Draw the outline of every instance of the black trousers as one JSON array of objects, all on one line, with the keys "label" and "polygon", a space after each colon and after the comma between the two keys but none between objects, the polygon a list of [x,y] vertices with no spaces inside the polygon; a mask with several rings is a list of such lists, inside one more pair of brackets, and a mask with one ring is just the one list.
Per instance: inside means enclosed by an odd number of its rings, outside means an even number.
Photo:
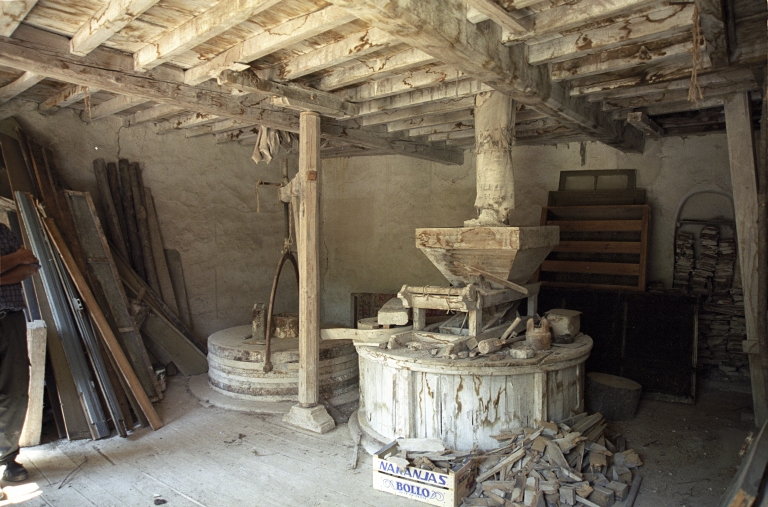
[{"label": "black trousers", "polygon": [[0,466],[14,461],[19,452],[19,438],[25,419],[28,402],[29,374],[29,364],[26,331],[26,321],[23,311],[6,314],[0,321]]}]

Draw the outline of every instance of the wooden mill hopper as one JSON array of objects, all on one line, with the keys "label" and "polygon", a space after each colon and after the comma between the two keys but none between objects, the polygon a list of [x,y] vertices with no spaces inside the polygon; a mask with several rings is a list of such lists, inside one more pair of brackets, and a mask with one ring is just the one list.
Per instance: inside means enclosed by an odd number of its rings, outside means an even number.
[{"label": "wooden mill hopper", "polygon": [[559,226],[509,227],[484,227],[480,226],[459,228],[428,228],[416,229],[416,245],[454,286],[463,286],[470,282],[468,272],[454,263],[483,270],[502,278],[522,285],[528,281],[549,253],[559,242]]}]

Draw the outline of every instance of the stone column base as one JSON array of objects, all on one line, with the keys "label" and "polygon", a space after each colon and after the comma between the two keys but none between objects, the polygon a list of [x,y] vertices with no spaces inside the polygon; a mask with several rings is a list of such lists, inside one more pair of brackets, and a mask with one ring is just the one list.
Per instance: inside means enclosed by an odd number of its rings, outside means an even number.
[{"label": "stone column base", "polygon": [[328,413],[323,405],[316,405],[315,407],[307,408],[295,404],[285,416],[284,414],[283,421],[289,424],[311,431],[322,434],[326,433],[335,428],[335,421]]}]

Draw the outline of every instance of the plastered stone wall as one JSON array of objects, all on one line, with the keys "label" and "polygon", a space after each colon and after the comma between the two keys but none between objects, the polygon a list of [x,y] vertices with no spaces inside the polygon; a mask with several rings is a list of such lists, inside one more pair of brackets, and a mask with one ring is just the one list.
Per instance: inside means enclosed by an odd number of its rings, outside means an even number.
[{"label": "plastered stone wall", "polygon": [[[280,181],[280,160],[256,165],[250,160],[251,148],[233,143],[217,146],[212,135],[188,139],[180,132],[157,136],[151,124],[124,129],[116,118],[106,118],[87,126],[73,111],[65,109],[48,118],[31,111],[20,114],[19,122],[33,135],[53,149],[57,163],[72,188],[95,192],[91,161],[99,156],[114,162],[119,156],[142,163],[145,184],[152,189],[166,248],[175,248],[181,252],[196,333],[204,338],[218,329],[249,323],[253,302],[266,302],[283,243],[283,215],[274,187],[261,187],[261,213],[257,214],[254,190],[257,180]],[[397,292],[402,285],[443,285],[448,282],[415,246],[415,227],[460,227],[465,219],[474,217],[475,181],[474,154],[467,152],[463,166],[450,166],[399,156],[362,157],[322,161],[321,305],[323,322],[352,325],[351,292]],[[599,143],[587,143],[583,167],[579,144],[515,148],[513,154],[517,205],[510,217],[512,225],[537,225],[549,191],[557,188],[560,171],[588,169],[638,169],[638,186],[646,189],[652,215],[648,280],[660,280],[670,287],[673,265],[673,240],[676,212],[686,196],[703,189],[731,193],[726,135],[722,134],[647,141],[645,154],[625,154]],[[278,292],[277,311],[297,311],[297,287],[289,270],[282,276]],[[290,175],[296,172],[297,156],[289,156]],[[716,206],[727,206],[727,200],[718,199]]]},{"label": "plastered stone wall", "polygon": [[[105,118],[86,125],[72,110],[64,109],[48,118],[33,111],[16,118],[29,134],[53,150],[56,163],[73,189],[90,191],[99,206],[92,166],[93,159],[103,156],[108,162],[123,158],[142,163],[144,184],[152,189],[165,247],[180,250],[195,333],[203,339],[219,329],[249,323],[254,302],[268,302],[272,281],[283,247],[284,224],[282,203],[278,203],[276,187],[260,187],[260,213],[256,212],[255,186],[258,180],[281,182],[281,157],[268,164],[255,164],[250,158],[252,148],[232,143],[217,145],[212,135],[187,139],[182,131],[157,136],[152,124],[125,128],[117,118]],[[298,290],[291,270],[285,270],[278,289],[276,311],[298,311]],[[288,166],[295,172],[297,158],[291,154]]]},{"label": "plastered stone wall", "polygon": [[[418,227],[457,227],[474,215],[475,179],[474,156],[467,151],[464,166],[454,167],[395,156],[365,157],[323,161],[323,237],[323,321],[352,325],[350,292],[397,292],[402,285],[447,284],[446,280],[415,246],[414,229]],[[587,143],[583,167],[579,143],[554,146],[520,146],[513,149],[516,208],[510,215],[511,225],[538,225],[550,190],[556,190],[562,170],[637,169],[637,186],[645,189],[652,210],[648,280],[662,280],[670,288],[673,268],[675,222],[678,209],[687,195],[700,190],[731,192],[727,142],[724,134],[647,141],[644,154],[626,154],[599,143]],[[716,199],[716,207],[728,206],[728,200]]]}]

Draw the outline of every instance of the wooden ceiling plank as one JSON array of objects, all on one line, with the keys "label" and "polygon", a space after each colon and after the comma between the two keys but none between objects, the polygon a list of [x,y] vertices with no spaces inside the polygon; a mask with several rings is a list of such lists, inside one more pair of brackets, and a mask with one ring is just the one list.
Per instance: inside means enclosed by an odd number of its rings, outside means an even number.
[{"label": "wooden ceiling plank", "polygon": [[[672,102],[661,104],[650,105],[641,109],[650,116],[655,116],[686,112],[707,109],[711,108],[722,107],[725,99],[721,96],[707,97],[696,102],[684,100],[676,102]],[[616,113],[620,115],[624,113]]]},{"label": "wooden ceiling plank", "polygon": [[685,78],[690,78],[692,61],[684,61],[678,62],[665,62],[661,64],[645,66],[641,69],[631,69],[611,74],[603,74],[582,79],[578,79],[571,81],[570,91],[571,95],[597,95],[606,92],[668,81]]},{"label": "wooden ceiling plank", "polygon": [[220,119],[216,114],[196,113],[188,113],[188,114],[159,123],[156,126],[156,134],[163,134],[174,131],[186,129],[214,122]]},{"label": "wooden ceiling plank", "polygon": [[475,132],[474,128],[470,129],[457,131],[445,132],[430,134],[426,138],[431,142],[450,141],[448,140],[454,141],[462,139],[471,139],[474,145]]},{"label": "wooden ceiling plank", "polygon": [[10,83],[0,88],[0,104],[7,102],[43,80],[45,76],[34,73],[35,72],[26,71],[19,77]]},{"label": "wooden ceiling plank", "polygon": [[654,137],[656,140],[664,135],[664,129],[642,112],[630,112],[627,116],[627,122],[631,124],[648,136]]},{"label": "wooden ceiling plank", "polygon": [[[690,59],[693,46],[692,41],[688,40],[683,42],[676,42],[670,45],[651,49],[644,44],[634,44],[611,51],[557,63],[551,64],[550,73],[551,79],[556,82],[571,79],[597,75],[666,61]],[[712,68],[707,56],[703,53],[704,69]]]},{"label": "wooden ceiling plank", "polygon": [[32,8],[34,7],[38,0],[16,0],[12,1],[6,1],[0,2],[0,36],[10,37]]},{"label": "wooden ceiling plank", "polygon": [[327,68],[345,63],[387,47],[394,43],[396,39],[387,33],[377,28],[372,28],[356,33],[333,43],[291,58],[285,62],[270,68],[258,71],[258,75],[265,79],[280,81],[290,81]]},{"label": "wooden ceiling plank", "polygon": [[[648,5],[659,5],[658,0],[572,0],[541,11],[535,14],[535,28],[526,38],[539,37],[545,35],[559,33],[581,26],[588,23],[595,24],[597,20],[604,19],[606,24],[615,23],[632,16],[634,12]],[[513,38],[509,39],[506,35],[502,40],[503,43],[513,43],[518,41]]]},{"label": "wooden ceiling plank", "polygon": [[74,55],[85,56],[107,40],[151,7],[157,4],[159,0],[108,0],[106,4],[100,9],[85,23],[79,29],[71,39],[70,50]]},{"label": "wooden ceiling plank", "polygon": [[173,57],[183,53],[225,32],[231,28],[268,9],[272,8],[282,0],[223,0],[211,8],[194,17],[173,30],[164,34],[158,39],[142,48],[134,54],[134,69],[151,68],[169,61]]},{"label": "wooden ceiling plank", "polygon": [[98,92],[98,90],[90,89],[86,86],[76,85],[70,85],[65,88],[56,94],[47,99],[39,105],[39,112],[43,114],[52,114],[62,108],[83,100],[86,95]]},{"label": "wooden ceiling plank", "polygon": [[140,104],[148,102],[148,100],[141,97],[125,95],[119,95],[119,96],[101,103],[90,108],[90,110],[83,110],[80,115],[82,120],[88,122],[99,119],[104,117],[113,115]]},{"label": "wooden ceiling plank", "polygon": [[437,59],[417,49],[411,48],[393,55],[367,60],[363,62],[356,62],[352,65],[341,67],[333,70],[328,74],[320,78],[312,84],[315,88],[325,91],[329,91],[356,84],[366,80],[378,77],[384,74],[407,71],[413,68],[435,63]]},{"label": "wooden ceiling plank", "polygon": [[690,29],[693,23],[693,4],[675,4],[626,20],[597,28],[574,33],[545,42],[529,45],[529,62],[536,65],[563,61],[571,58],[601,52],[631,43],[646,42],[666,37]]},{"label": "wooden ceiling plank", "polygon": [[237,129],[245,129],[257,125],[252,122],[244,122],[239,120],[229,119],[218,121],[205,125],[189,128],[185,130],[185,136],[188,138],[198,137],[204,135],[221,133]]},{"label": "wooden ceiling plank", "polygon": [[697,0],[697,3],[701,26],[701,31],[706,43],[707,51],[712,64],[713,68],[717,69],[725,67],[729,65],[729,61],[728,48],[726,40],[726,32],[722,4],[722,0]]},{"label": "wooden ceiling plank", "polygon": [[449,65],[443,65],[414,71],[367,83],[339,92],[339,96],[353,102],[362,102],[400,94],[416,89],[438,86],[451,81],[458,81],[467,77],[464,73]]},{"label": "wooden ceiling plank", "polygon": [[[588,100],[595,102],[608,98],[622,98],[662,92],[674,90],[688,90],[691,84],[690,77],[686,78],[658,83],[619,88],[589,95]],[[723,85],[731,83],[754,82],[754,75],[750,69],[738,68],[731,70],[730,69],[708,74],[698,76],[698,84],[704,90],[704,94],[707,95],[707,87]]]},{"label": "wooden ceiling plank", "polygon": [[453,122],[410,129],[407,134],[411,137],[415,137],[435,134],[439,133],[463,131],[474,129],[474,118],[461,121]]},{"label": "wooden ceiling plank", "polygon": [[459,100],[467,97],[471,97],[481,92],[494,90],[490,86],[473,79],[467,79],[457,82],[449,82],[437,87],[421,89],[393,96],[360,103],[359,115],[364,116],[372,114],[395,111],[442,100]]},{"label": "wooden ceiling plank", "polygon": [[[630,110],[667,102],[678,102],[686,100],[688,96],[688,90],[682,89],[665,92],[653,93],[636,97],[620,98],[615,99],[609,98],[602,101],[604,111],[619,110]],[[711,86],[707,89],[705,98],[708,98],[730,94],[757,90],[760,88],[753,79],[751,82],[729,83],[717,86]]]},{"label": "wooden ceiling plank", "polygon": [[473,119],[474,114],[474,108],[467,109],[445,113],[414,117],[385,124],[388,132],[393,132],[413,129],[414,128],[425,127],[447,123],[460,122]]},{"label": "wooden ceiling plank", "polygon": [[451,112],[470,108],[474,108],[474,96],[468,96],[458,99],[453,98],[449,99],[444,99],[413,106],[406,108],[366,115],[349,121],[359,127],[379,125],[408,119],[425,115],[431,115]]},{"label": "wooden ceiling plank", "polygon": [[533,21],[530,17],[516,18],[493,0],[468,0],[467,4],[477,11],[484,15],[489,19],[498,24],[504,29],[510,32],[512,37],[517,37],[528,34],[533,29]]},{"label": "wooden ceiling plank", "polygon": [[161,104],[150,108],[139,111],[123,119],[123,126],[128,127],[138,124],[153,121],[165,119],[168,117],[180,114],[184,109],[178,107],[173,105]]},{"label": "wooden ceiling plank", "polygon": [[308,38],[333,29],[354,20],[354,16],[334,6],[330,6],[321,10],[292,19],[273,29],[267,30],[241,42],[204,63],[185,71],[184,83],[190,85],[196,85],[217,76],[220,72],[226,69],[235,70],[245,70],[247,63],[294,44]]},{"label": "wooden ceiling plank", "polygon": [[301,110],[310,110],[336,118],[357,115],[359,108],[356,104],[351,103],[336,95],[326,92],[304,88],[297,85],[276,83],[258,77],[249,71],[243,72],[236,72],[225,69],[219,77],[219,83],[239,92],[259,94],[269,97],[278,97],[279,101],[272,101],[275,105]]},{"label": "wooden ceiling plank", "polygon": [[[549,81],[545,73],[527,63],[525,48],[520,45],[509,47],[499,44],[501,28],[493,25],[479,29],[466,19],[463,3],[458,0],[446,0],[442,2],[418,2],[411,0],[392,2],[381,0],[332,0],[333,4],[345,9],[359,18],[392,34],[402,41],[431,55],[524,104],[528,105],[593,138],[622,150],[637,151],[642,149],[643,136],[633,128],[624,130],[616,124],[595,105],[569,96],[564,86]],[[605,0],[611,3],[621,0]]]}]

